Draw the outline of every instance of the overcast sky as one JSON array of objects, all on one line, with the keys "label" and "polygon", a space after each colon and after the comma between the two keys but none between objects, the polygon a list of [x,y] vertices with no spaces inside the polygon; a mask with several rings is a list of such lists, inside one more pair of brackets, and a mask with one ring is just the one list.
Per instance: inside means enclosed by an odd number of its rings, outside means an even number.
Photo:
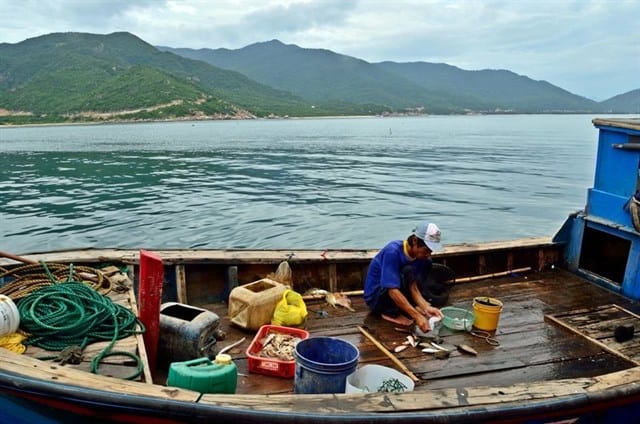
[{"label": "overcast sky", "polygon": [[253,43],[275,39],[305,48],[322,48],[372,62],[388,60],[399,62],[442,62],[468,70],[491,69],[507,69],[536,80],[545,80],[569,91],[596,100],[602,100],[640,87],[640,0],[359,0],[174,0],[0,0],[0,42],[15,43],[43,34],[72,31],[105,34],[117,31],[129,31],[151,44],[175,47],[237,49]]}]

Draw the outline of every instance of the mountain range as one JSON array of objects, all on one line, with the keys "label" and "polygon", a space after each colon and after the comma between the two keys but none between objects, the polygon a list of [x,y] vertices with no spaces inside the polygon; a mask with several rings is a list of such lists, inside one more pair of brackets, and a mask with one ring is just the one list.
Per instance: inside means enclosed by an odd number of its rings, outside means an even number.
[{"label": "mountain range", "polygon": [[176,119],[236,119],[260,117],[352,115],[496,113],[637,113],[640,108],[640,89],[624,93],[602,102],[597,102],[567,91],[548,82],[534,80],[507,70],[468,71],[450,65],[421,62],[406,63],[386,62],[374,63],[322,49],[307,49],[275,40],[253,44],[240,49],[194,49],[153,46],[130,33],[119,32],[106,35],[79,33],[55,33],[28,39],[16,44],[0,43],[0,124],[90,121]]}]

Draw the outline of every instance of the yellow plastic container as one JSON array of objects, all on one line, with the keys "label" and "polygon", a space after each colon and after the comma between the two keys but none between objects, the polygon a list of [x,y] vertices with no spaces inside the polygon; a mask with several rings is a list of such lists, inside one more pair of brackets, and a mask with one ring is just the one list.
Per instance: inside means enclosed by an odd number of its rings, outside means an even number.
[{"label": "yellow plastic container", "polygon": [[497,328],[501,312],[503,307],[503,303],[497,299],[489,297],[476,297],[473,301],[473,307],[475,314],[475,320],[472,326],[480,330],[489,331],[495,331]]},{"label": "yellow plastic container", "polygon": [[262,279],[242,286],[235,287],[230,294],[228,311],[231,322],[243,328],[250,330],[257,330],[263,325],[270,324],[276,305],[281,298],[288,287],[278,282],[267,278]]}]

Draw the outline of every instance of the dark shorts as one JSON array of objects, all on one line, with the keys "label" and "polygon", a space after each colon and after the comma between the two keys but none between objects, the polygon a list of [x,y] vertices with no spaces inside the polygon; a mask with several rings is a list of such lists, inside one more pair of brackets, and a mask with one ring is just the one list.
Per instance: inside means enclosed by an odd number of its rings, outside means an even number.
[{"label": "dark shorts", "polygon": [[[401,314],[401,310],[396,305],[389,295],[387,288],[380,288],[369,304],[372,311],[377,314],[383,314],[395,317]],[[413,304],[413,300],[410,294],[409,288],[412,282],[417,280],[411,265],[406,265],[401,272],[401,285],[399,288],[408,301]]]},{"label": "dark shorts", "polygon": [[[452,270],[444,265],[435,264],[424,281],[416,276],[411,265],[406,265],[401,271],[401,285],[399,289],[411,304],[415,306],[409,290],[411,283],[416,282],[424,298],[432,305],[438,307],[444,306],[448,300],[448,293],[450,286],[448,283],[455,280],[455,276]],[[389,296],[387,288],[381,288],[369,304],[373,312],[377,314],[383,314],[395,317],[399,315],[401,311]]]}]

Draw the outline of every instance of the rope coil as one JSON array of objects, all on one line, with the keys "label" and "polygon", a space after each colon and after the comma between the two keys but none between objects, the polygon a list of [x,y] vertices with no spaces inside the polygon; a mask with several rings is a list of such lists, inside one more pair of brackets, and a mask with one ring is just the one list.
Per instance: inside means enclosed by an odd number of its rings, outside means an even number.
[{"label": "rope coil", "polygon": [[10,281],[0,288],[0,293],[9,296],[12,300],[16,301],[41,288],[64,281],[79,281],[89,285],[104,294],[107,294],[111,289],[110,284],[110,280],[105,277],[102,271],[90,267],[41,262],[36,264],[29,264],[9,269],[0,268],[0,282],[6,278]]},{"label": "rope coil", "polygon": [[26,344],[39,346],[44,349],[58,351],[63,349],[71,343],[84,347],[88,344],[100,341],[110,340],[114,337],[123,338],[137,333],[137,319],[131,311],[103,296],[84,283],[74,282],[64,282],[42,288],[19,300],[17,305],[21,316],[21,328],[31,335]]},{"label": "rope coil", "polygon": [[144,332],[144,326],[130,310],[112,301],[107,297],[100,294],[86,284],[72,281],[52,285],[38,290],[21,299],[17,304],[21,317],[21,328],[30,335],[24,344],[33,345],[51,351],[61,351],[71,346],[79,346],[82,351],[89,344],[102,341],[110,341],[107,347],[91,360],[91,372],[97,373],[101,359],[110,356],[126,356],[138,361],[137,373],[127,379],[137,378],[142,371],[142,362],[137,356],[125,351],[111,351],[117,341],[132,335]]},{"label": "rope coil", "polygon": [[109,341],[108,345],[91,360],[91,372],[97,373],[101,361],[107,356],[125,356],[133,359],[137,364],[136,373],[126,379],[135,379],[142,373],[143,364],[138,356],[126,351],[112,351],[113,347],[117,341],[135,334],[145,333],[144,326],[131,310],[114,302],[104,294],[111,290],[110,282],[101,271],[88,267],[76,267],[72,264],[68,265],[41,262],[18,267],[7,270],[0,268],[0,282],[7,276],[11,281],[0,288],[0,293],[10,297],[16,302],[21,320],[20,328],[29,335],[24,344],[36,346],[49,351],[64,351],[77,346],[81,352],[90,343]]}]

